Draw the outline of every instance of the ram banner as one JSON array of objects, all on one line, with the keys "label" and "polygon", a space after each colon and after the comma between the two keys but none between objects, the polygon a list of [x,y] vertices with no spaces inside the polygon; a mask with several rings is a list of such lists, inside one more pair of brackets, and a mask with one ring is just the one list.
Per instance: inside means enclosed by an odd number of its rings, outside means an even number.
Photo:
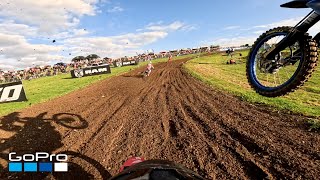
[{"label": "ram banner", "polygon": [[111,73],[111,70],[109,65],[107,64],[104,65],[96,66],[87,67],[82,69],[76,69],[71,71],[71,76],[74,78],[78,78],[88,76],[94,75],[105,74]]},{"label": "ram banner", "polygon": [[118,62],[120,61],[114,61],[113,63],[114,67],[128,66],[131,65],[138,65],[139,64],[139,60],[130,60],[124,61],[125,60]]}]

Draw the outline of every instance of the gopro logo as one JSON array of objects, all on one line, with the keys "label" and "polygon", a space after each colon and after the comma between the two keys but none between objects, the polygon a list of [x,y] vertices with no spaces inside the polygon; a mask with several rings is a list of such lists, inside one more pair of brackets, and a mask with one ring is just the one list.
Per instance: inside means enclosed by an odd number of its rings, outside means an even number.
[{"label": "gopro logo", "polygon": [[14,152],[10,152],[12,153],[9,153],[9,172],[67,172],[68,170],[68,164],[66,161],[68,160],[68,156],[65,154],[51,154],[44,152],[38,152],[34,154],[25,154],[21,156],[15,155],[18,153]]}]

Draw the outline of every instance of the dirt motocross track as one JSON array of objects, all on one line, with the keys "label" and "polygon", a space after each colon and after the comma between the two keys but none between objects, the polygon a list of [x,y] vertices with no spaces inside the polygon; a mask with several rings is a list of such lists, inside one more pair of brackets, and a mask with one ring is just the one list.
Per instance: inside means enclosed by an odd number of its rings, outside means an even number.
[{"label": "dirt motocross track", "polygon": [[[31,178],[66,179],[107,179],[110,175],[115,175],[126,159],[131,156],[141,156],[147,159],[167,159],[184,165],[208,179],[319,179],[320,171],[320,134],[316,132],[310,132],[305,124],[306,118],[301,116],[285,114],[248,104],[232,96],[211,88],[188,75],[182,68],[183,63],[188,59],[174,61],[169,65],[163,63],[156,65],[150,77],[144,80],[136,75],[143,69],[136,70],[124,75],[105,80],[87,88],[68,95],[0,118],[0,131],[1,135],[0,154],[0,174],[1,179]],[[7,164],[9,152],[32,153],[39,151],[54,153],[66,152],[69,156],[70,164],[68,173],[38,174],[30,173],[26,174],[12,173],[1,171]]]}]

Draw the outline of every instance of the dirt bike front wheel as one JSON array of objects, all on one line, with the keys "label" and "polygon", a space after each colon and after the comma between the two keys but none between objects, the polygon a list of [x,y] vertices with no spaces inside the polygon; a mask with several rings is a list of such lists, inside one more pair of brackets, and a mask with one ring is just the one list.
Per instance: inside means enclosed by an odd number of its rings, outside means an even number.
[{"label": "dirt bike front wheel", "polygon": [[317,43],[306,35],[306,36],[298,40],[293,44],[287,47],[276,55],[272,60],[265,60],[263,55],[271,48],[281,41],[285,37],[289,34],[292,29],[291,27],[279,27],[270,30],[261,35],[256,41],[249,52],[246,69],[247,76],[249,83],[254,90],[261,95],[268,97],[275,97],[284,95],[295,90],[306,82],[313,72],[317,62],[318,57],[317,50]]}]

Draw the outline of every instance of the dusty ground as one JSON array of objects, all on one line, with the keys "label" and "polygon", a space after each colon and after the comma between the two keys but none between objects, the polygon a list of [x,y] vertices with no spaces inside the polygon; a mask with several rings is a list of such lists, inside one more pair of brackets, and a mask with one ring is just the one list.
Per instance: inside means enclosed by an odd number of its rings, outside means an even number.
[{"label": "dusty ground", "polygon": [[[148,159],[164,159],[171,160],[184,165],[209,179],[261,179],[265,178],[274,179],[319,179],[320,171],[320,134],[316,132],[309,132],[305,124],[306,119],[301,116],[282,114],[278,112],[274,112],[243,102],[232,96],[213,89],[194,79],[182,70],[182,65],[186,60],[174,61],[169,66],[165,63],[157,65],[155,70],[150,77],[144,80],[136,76],[140,70],[134,71],[128,74],[106,80],[87,88],[49,102],[33,106],[20,112],[16,112],[0,118],[0,175],[2,179],[28,178],[69,179],[76,177],[83,179],[91,178],[102,179],[115,174],[126,159],[131,156],[142,156]],[[71,163],[69,174],[10,174],[6,172],[8,153],[13,151],[21,153],[31,153],[39,151],[54,153],[68,151]]]}]

